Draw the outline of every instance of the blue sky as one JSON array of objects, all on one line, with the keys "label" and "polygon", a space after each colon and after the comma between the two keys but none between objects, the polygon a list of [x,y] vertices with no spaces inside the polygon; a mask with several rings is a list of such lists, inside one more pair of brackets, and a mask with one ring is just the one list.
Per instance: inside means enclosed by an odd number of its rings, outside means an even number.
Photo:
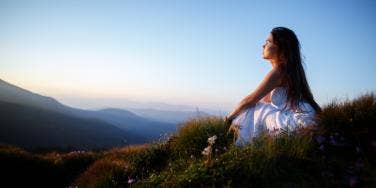
[{"label": "blue sky", "polygon": [[[152,101],[173,104],[180,104],[229,110],[254,89],[271,67],[268,61],[262,60],[262,45],[272,28],[278,26],[288,27],[295,31],[301,43],[306,66],[306,73],[314,95],[318,102],[323,105],[335,98],[353,98],[363,93],[376,90],[376,68],[374,48],[376,41],[375,33],[376,1],[267,1],[183,0],[85,1],[54,0],[36,1],[0,0],[0,78],[27,89],[56,98],[62,102],[74,106],[86,108],[98,108],[104,106],[113,106],[122,107],[119,103],[122,99],[144,102]],[[116,99],[116,103],[107,102],[97,103],[106,99]]]}]

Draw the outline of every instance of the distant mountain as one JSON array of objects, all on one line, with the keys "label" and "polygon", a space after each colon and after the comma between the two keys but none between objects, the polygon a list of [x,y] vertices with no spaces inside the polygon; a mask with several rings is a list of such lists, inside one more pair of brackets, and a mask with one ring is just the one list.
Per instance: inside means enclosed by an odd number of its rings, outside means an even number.
[{"label": "distant mountain", "polygon": [[0,101],[0,120],[1,124],[0,129],[0,142],[3,143],[16,145],[28,148],[54,148],[58,147],[63,148],[88,149],[106,148],[116,146],[135,143],[141,143],[143,139],[129,133],[105,122],[92,119],[79,118],[56,112],[36,107],[5,102]]},{"label": "distant mountain", "polygon": [[133,101],[128,99],[122,98],[94,98],[72,97],[65,97],[60,100],[66,101],[66,103],[79,108],[92,109],[101,109],[110,107],[112,108],[123,109],[128,110],[137,114],[137,115],[141,115],[132,109],[146,110],[151,109],[156,111],[169,112],[179,112],[197,114],[197,108],[200,112],[204,112],[211,115],[218,116],[223,116],[227,114],[233,107],[228,104],[210,105],[213,107],[203,107],[199,105],[181,105],[171,104],[156,102],[143,102]]},{"label": "distant mountain", "polygon": [[95,112],[97,118],[104,120],[122,129],[133,133],[142,134],[144,137],[152,139],[158,138],[162,133],[175,132],[176,128],[176,123],[168,123],[164,122],[141,117],[129,111],[119,109],[111,108],[100,110]]},{"label": "distant mountain", "polygon": [[54,99],[50,97],[43,96],[29,91],[11,84],[6,82],[1,79],[0,80],[0,101],[30,106],[61,112],[65,110],[66,106],[63,105]]},{"label": "distant mountain", "polygon": [[155,120],[158,121],[167,122],[177,124],[182,123],[192,118],[209,116],[211,115],[207,113],[202,111],[169,111],[165,110],[149,109],[129,109],[129,110],[142,117]]},{"label": "distant mountain", "polygon": [[[158,138],[161,133],[174,131],[176,126],[175,124],[160,122],[143,118],[125,110],[115,109],[106,109],[97,111],[85,110],[70,107],[62,104],[53,98],[40,95],[8,83],[0,79],[0,102],[2,102],[0,107],[2,111],[1,117],[4,118],[0,126],[2,130],[6,130],[12,127],[13,132],[8,137],[3,131],[0,137],[0,142],[11,142],[16,143],[18,137],[19,143],[38,146],[60,145],[65,146],[70,145],[80,147],[92,147],[96,148],[112,145],[116,145],[122,142],[133,143],[140,143],[149,141]],[[57,136],[61,134],[61,136],[70,135],[63,139]],[[35,142],[23,142],[27,140],[31,141],[35,139]],[[39,134],[44,135],[36,140]],[[28,131],[24,132],[25,125]],[[50,127],[60,128],[55,130]],[[98,141],[90,142],[89,139]],[[59,133],[60,129],[65,131]],[[49,143],[44,144],[42,140]],[[102,128],[106,126],[106,131]],[[27,116],[31,118],[26,120]],[[81,131],[87,131],[87,134]],[[48,137],[50,132],[51,138]]]}]

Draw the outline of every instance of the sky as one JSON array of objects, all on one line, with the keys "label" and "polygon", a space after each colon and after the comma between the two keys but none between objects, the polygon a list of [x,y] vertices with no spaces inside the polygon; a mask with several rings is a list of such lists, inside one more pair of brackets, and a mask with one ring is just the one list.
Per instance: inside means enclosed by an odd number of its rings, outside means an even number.
[{"label": "sky", "polygon": [[364,93],[376,91],[376,71],[375,35],[376,1],[334,1],[306,1],[292,0],[288,1],[248,0],[154,0],[115,1],[111,0],[102,1],[90,0],[0,0],[0,79],[40,94],[53,97],[65,104],[81,108],[126,107],[126,101],[153,102],[226,110],[230,110],[244,97],[252,92],[271,68],[270,63],[262,58],[262,46],[273,27],[282,26],[292,29],[300,39],[307,78],[314,96],[321,106],[335,99],[354,98]]}]

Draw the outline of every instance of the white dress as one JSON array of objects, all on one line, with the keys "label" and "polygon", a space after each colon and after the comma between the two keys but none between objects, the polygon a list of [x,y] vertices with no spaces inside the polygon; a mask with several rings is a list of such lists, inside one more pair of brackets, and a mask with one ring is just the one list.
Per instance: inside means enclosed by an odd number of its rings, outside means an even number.
[{"label": "white dress", "polygon": [[239,130],[237,139],[235,145],[240,146],[250,143],[254,137],[258,136],[261,132],[265,131],[276,134],[282,130],[292,131],[299,126],[305,126],[314,124],[315,111],[310,104],[305,101],[301,101],[299,104],[301,111],[295,111],[287,107],[284,109],[286,102],[287,97],[285,87],[277,87],[271,91],[271,102],[267,103],[262,101],[258,102],[255,106],[246,110],[234,119],[233,124],[239,125]]}]

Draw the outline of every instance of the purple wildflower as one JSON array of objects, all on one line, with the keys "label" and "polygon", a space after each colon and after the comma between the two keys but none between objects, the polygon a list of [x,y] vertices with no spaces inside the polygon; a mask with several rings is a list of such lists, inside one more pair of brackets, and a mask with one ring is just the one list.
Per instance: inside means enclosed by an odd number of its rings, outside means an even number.
[{"label": "purple wildflower", "polygon": [[343,144],[338,142],[337,141],[334,137],[331,137],[330,141],[330,145],[331,144],[335,146],[343,146]]},{"label": "purple wildflower", "polygon": [[128,184],[131,184],[135,182],[135,179],[133,179],[130,177],[128,177]]},{"label": "purple wildflower", "polygon": [[325,137],[320,135],[320,136],[317,137],[316,140],[319,144],[323,143],[325,141]]},{"label": "purple wildflower", "polygon": [[330,143],[331,144],[335,146],[339,145],[338,144],[338,142],[332,137],[331,136]]},{"label": "purple wildflower", "polygon": [[352,187],[356,187],[358,183],[358,181],[356,177],[353,176],[349,178],[349,186]]},{"label": "purple wildflower", "polygon": [[322,145],[318,148],[322,151],[324,151],[324,145]]}]

